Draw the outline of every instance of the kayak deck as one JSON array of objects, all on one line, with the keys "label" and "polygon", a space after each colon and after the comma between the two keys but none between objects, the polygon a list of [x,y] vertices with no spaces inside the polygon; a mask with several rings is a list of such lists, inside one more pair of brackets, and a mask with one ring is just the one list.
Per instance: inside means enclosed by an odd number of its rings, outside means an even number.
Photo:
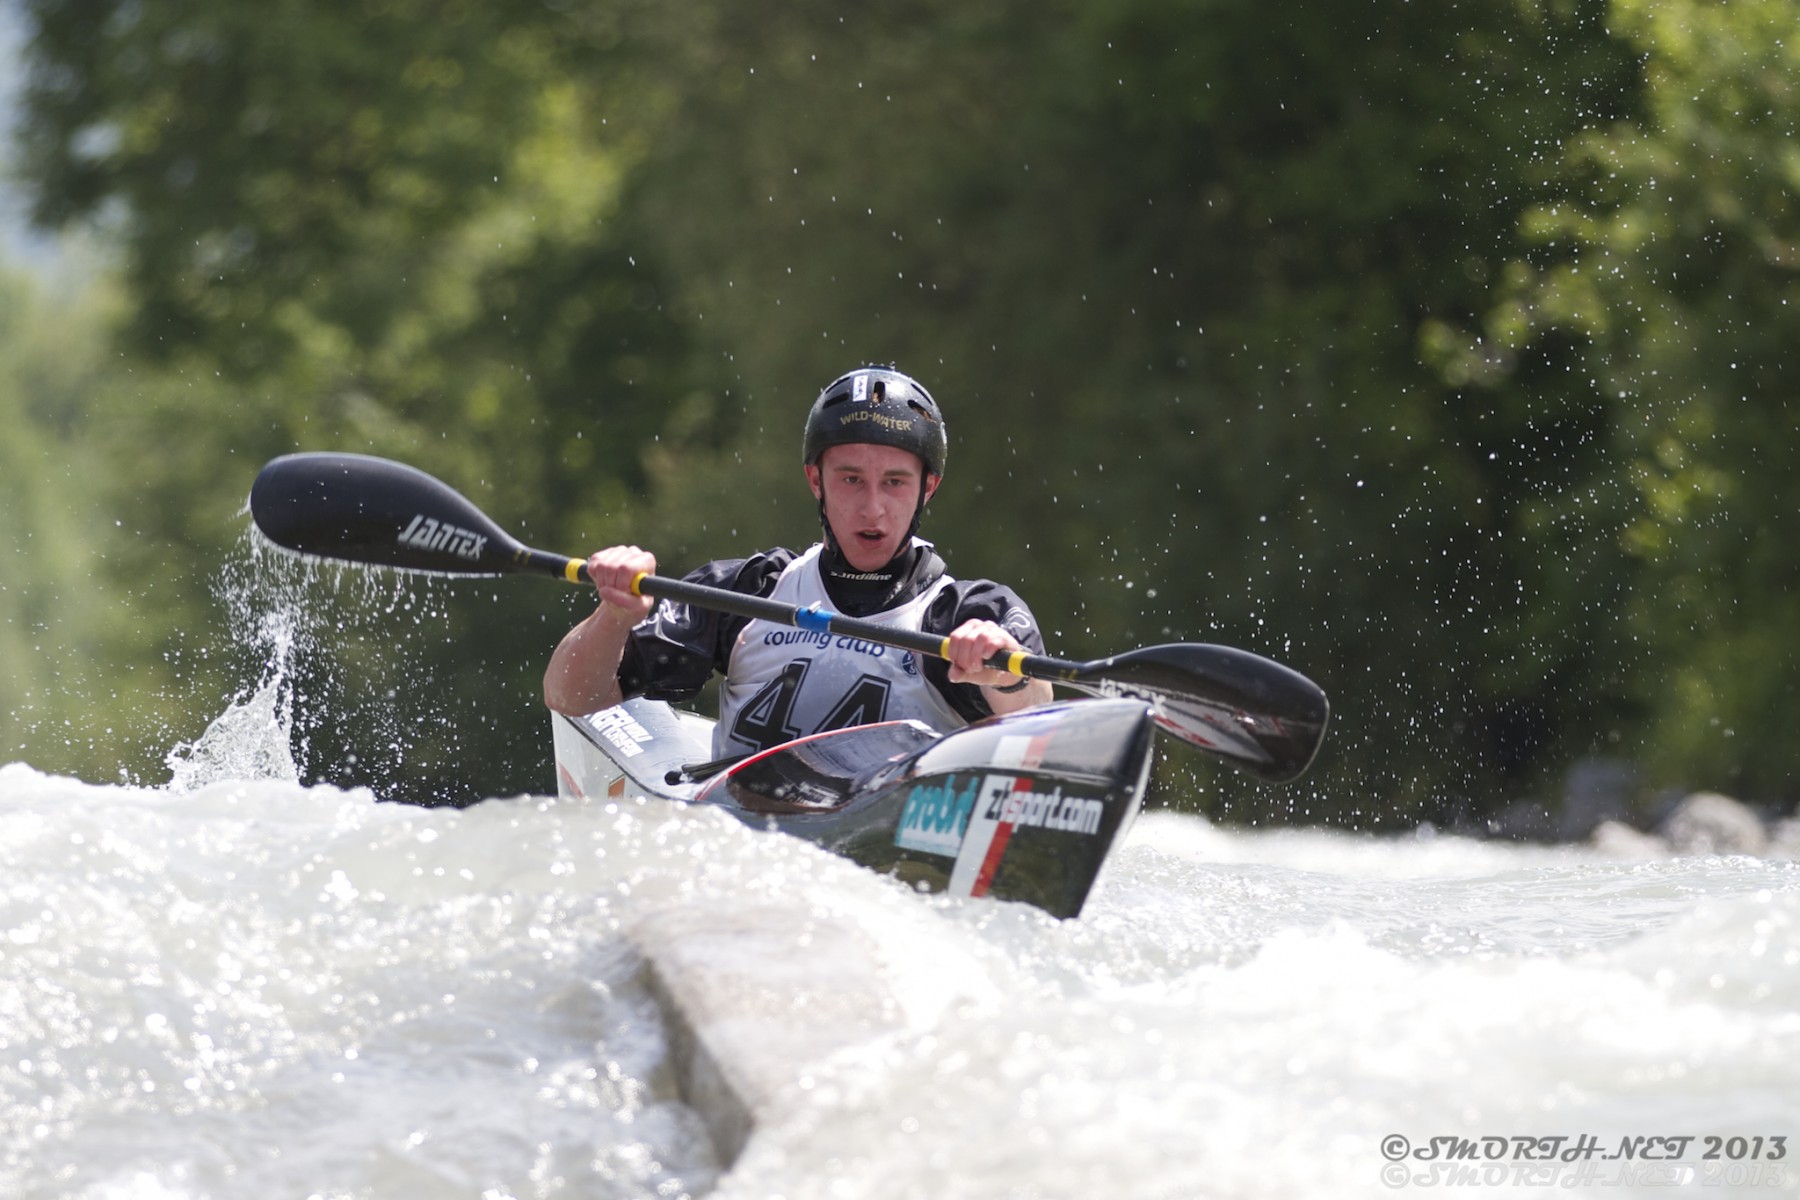
[{"label": "kayak deck", "polygon": [[779,830],[930,891],[1024,901],[1062,918],[1078,915],[1111,849],[1138,814],[1148,776],[1155,723],[1149,706],[1133,700],[1078,700],[1039,706],[941,735],[914,721],[893,722],[822,732],[752,756],[700,781],[683,770],[711,756],[711,721],[640,697],[584,718],[553,718],[559,789],[566,796],[657,799],[714,805],[757,827]]}]

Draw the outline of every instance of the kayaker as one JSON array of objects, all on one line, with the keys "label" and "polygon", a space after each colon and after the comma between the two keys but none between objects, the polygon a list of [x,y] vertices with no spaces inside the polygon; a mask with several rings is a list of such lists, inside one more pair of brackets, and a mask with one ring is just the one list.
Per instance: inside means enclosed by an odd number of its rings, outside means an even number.
[{"label": "kayaker", "polygon": [[719,757],[761,749],[821,730],[910,717],[942,730],[1053,699],[1051,685],[983,666],[994,653],[1021,649],[1042,654],[1042,638],[1028,606],[1009,588],[993,582],[953,580],[931,545],[917,536],[924,509],[943,477],[948,442],[941,411],[922,384],[890,367],[865,366],[842,376],[823,389],[808,415],[803,436],[803,469],[820,511],[824,539],[802,553],[778,547],[743,559],[715,560],[686,576],[692,581],[805,606],[813,603],[856,618],[948,636],[949,662],[839,636],[735,617],[632,594],[631,580],[658,567],[654,555],[634,545],[614,546],[594,553],[586,564],[602,603],[557,646],[545,674],[545,701],[551,709],[572,715],[591,713],[637,695],[676,702],[691,700],[717,671],[725,675],[714,747]]}]

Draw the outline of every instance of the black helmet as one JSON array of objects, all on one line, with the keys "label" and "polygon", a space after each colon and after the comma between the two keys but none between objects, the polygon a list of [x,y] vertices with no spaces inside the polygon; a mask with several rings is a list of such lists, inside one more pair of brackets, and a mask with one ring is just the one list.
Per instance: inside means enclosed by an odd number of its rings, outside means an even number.
[{"label": "black helmet", "polygon": [[947,452],[947,436],[942,415],[931,395],[916,380],[890,367],[866,366],[839,377],[821,392],[807,417],[803,442],[803,463],[814,466],[826,448],[843,443],[892,445],[919,455],[928,474],[942,476]]}]

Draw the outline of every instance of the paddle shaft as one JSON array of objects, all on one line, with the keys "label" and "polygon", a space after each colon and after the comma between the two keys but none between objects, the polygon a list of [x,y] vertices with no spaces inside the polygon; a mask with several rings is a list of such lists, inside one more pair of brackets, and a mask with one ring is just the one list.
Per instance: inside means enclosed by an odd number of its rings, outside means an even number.
[{"label": "paddle shaft", "polygon": [[[949,638],[913,630],[896,628],[831,612],[817,605],[804,607],[651,574],[641,574],[632,582],[633,593],[686,603],[707,609],[817,632],[830,633],[949,660]],[[991,668],[1034,678],[1056,679],[1078,670],[1080,665],[1022,651],[994,653],[983,664]]]},{"label": "paddle shaft", "polygon": [[[835,613],[816,605],[804,607],[649,573],[639,573],[630,586],[634,594],[691,604],[700,608],[811,631],[835,634],[897,649],[908,650],[949,660],[949,639],[918,631],[896,628]],[[1034,678],[1071,680],[1082,670],[1080,664],[1020,651],[994,653],[983,664],[991,668]],[[590,582],[585,561],[527,548],[523,553],[522,567],[575,582]]]}]

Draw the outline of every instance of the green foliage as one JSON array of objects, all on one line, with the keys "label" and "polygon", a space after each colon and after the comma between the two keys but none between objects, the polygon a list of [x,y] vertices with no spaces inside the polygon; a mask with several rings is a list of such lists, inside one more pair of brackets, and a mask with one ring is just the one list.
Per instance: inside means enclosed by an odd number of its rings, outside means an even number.
[{"label": "green foliage", "polygon": [[48,292],[24,277],[0,272],[0,511],[5,517],[0,546],[0,758],[29,761],[41,769],[101,778],[138,777],[156,768],[180,727],[184,672],[162,654],[171,635],[161,563],[147,564],[135,497],[116,505],[103,483],[131,471],[131,446],[113,442],[91,399],[98,390],[125,385],[108,362],[109,315],[118,301],[102,288],[79,299]]},{"label": "green foliage", "polygon": [[[139,372],[129,385],[86,400],[123,470],[106,481],[106,499],[134,505],[168,585],[164,635],[171,643],[221,632],[208,587],[213,565],[235,552],[248,485],[261,462],[291,449],[337,448],[393,455],[445,476],[534,540],[594,545],[623,535],[620,514],[648,477],[643,447],[715,438],[722,425],[684,367],[684,333],[666,312],[654,261],[633,262],[637,223],[622,196],[644,139],[627,103],[615,134],[594,95],[602,82],[572,74],[557,35],[567,21],[466,5],[287,5],[272,19],[231,6],[39,4],[23,158],[44,219],[114,222],[124,245],[129,308],[121,337]],[[450,639],[373,667],[370,693],[401,695],[419,677],[438,688],[406,749],[431,768],[386,790],[415,799],[545,788],[535,674],[567,612],[500,620],[495,598],[468,593],[444,606],[445,631],[475,638],[481,653]],[[312,737],[319,764],[360,745],[363,764],[397,749],[361,716],[351,730]],[[443,712],[476,726],[506,717],[474,754]],[[598,54],[607,30],[591,28],[574,49]],[[222,706],[229,687],[201,702]],[[304,737],[313,713],[296,714]]]},{"label": "green foliage", "polygon": [[[1795,542],[1799,504],[1794,372],[1800,337],[1800,238],[1797,55],[1791,36],[1800,12],[1793,0],[1757,0],[1728,4],[1618,0],[1613,27],[1646,61],[1645,120],[1597,126],[1567,144],[1557,165],[1556,194],[1522,215],[1530,250],[1515,265],[1490,322],[1507,344],[1528,353],[1556,341],[1576,346],[1572,373],[1596,413],[1595,438],[1606,463],[1601,587],[1608,593],[1610,689],[1632,699],[1641,718],[1623,738],[1664,779],[1731,788],[1752,796],[1791,799],[1800,785],[1800,751],[1784,728],[1799,699]],[[1579,522],[1579,495],[1545,508],[1549,522]]]},{"label": "green foliage", "polygon": [[[1337,725],[1309,787],[1278,797],[1200,768],[1176,786],[1235,813],[1367,824],[1470,817],[1597,752],[1643,757],[1655,777],[1792,797],[1794,753],[1775,728],[1793,700],[1792,427],[1786,392],[1795,237],[1793,2],[1538,0],[1373,7],[1341,0],[1288,11],[1238,0],[720,4],[712,0],[515,6],[417,0],[287,0],[270,10],[109,0],[29,0],[36,29],[23,160],[43,219],[101,221],[123,245],[127,382],[111,377],[69,408],[95,414],[79,443],[103,503],[134,512],[143,560],[229,556],[254,467],[295,447],[391,453],[442,475],[535,543],[573,551],[625,538],[656,548],[667,569],[811,537],[815,521],[796,466],[799,417],[819,384],[859,361],[894,361],[931,385],[952,420],[951,471],[928,522],[956,572],[1015,581],[1034,602],[1054,651],[1080,657],[1158,640],[1230,641],[1292,662],[1332,692]],[[435,700],[404,734],[413,796],[546,788],[535,672],[584,599],[487,585],[448,589],[405,655],[320,639],[378,698],[427,678]],[[204,579],[145,584],[139,612],[165,658],[209,635]],[[395,741],[371,708],[337,734],[296,718],[314,746]]]}]

